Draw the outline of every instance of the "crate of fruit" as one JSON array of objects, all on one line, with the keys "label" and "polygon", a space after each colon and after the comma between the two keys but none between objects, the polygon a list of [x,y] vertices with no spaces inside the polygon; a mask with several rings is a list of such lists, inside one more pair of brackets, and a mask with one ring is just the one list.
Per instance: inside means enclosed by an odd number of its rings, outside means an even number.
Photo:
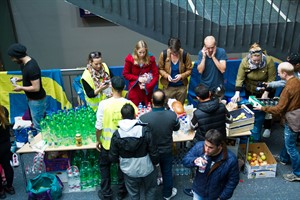
[{"label": "crate of fruit", "polygon": [[242,105],[241,108],[229,112],[233,118],[233,122],[231,123],[226,123],[227,135],[228,137],[238,135],[236,134],[252,130],[254,126],[254,114],[246,105]]},{"label": "crate of fruit", "polygon": [[46,169],[47,172],[58,171],[62,171],[67,169],[70,165],[70,158],[68,152],[64,152],[66,151],[62,152],[48,152],[45,154],[44,161]]},{"label": "crate of fruit", "polygon": [[[245,165],[247,172],[247,176],[249,179],[256,178],[262,178],[275,177],[276,175],[277,167],[277,163],[271,152],[265,143],[255,143],[253,144],[249,144],[248,152],[247,153],[247,157]],[[247,150],[246,145],[242,144],[241,143],[240,147],[244,153]]]}]

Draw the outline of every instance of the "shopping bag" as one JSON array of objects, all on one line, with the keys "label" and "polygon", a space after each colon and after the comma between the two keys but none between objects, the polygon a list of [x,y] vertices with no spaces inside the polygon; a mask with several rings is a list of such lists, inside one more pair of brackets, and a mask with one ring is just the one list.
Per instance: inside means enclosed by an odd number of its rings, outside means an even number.
[{"label": "shopping bag", "polygon": [[27,128],[22,128],[14,130],[14,134],[17,142],[25,143],[28,142],[28,131],[32,131],[34,137],[35,136],[37,135],[37,130],[35,128],[31,127],[25,127]]},{"label": "shopping bag", "polygon": [[28,199],[33,200],[56,200],[60,198],[62,194],[62,191],[64,186],[60,179],[56,175],[48,173],[42,173],[35,177],[35,178],[28,180],[28,184],[27,185],[26,190],[28,194]]}]

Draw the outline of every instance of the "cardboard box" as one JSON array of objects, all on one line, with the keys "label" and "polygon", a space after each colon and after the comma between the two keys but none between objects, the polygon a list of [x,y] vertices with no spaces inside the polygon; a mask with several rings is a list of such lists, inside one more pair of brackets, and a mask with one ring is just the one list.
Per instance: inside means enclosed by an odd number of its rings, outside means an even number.
[{"label": "cardboard box", "polygon": [[240,138],[228,138],[226,139],[227,149],[228,149],[232,151],[237,157],[238,155],[239,148],[240,142]]},{"label": "cardboard box", "polygon": [[[266,160],[268,164],[264,166],[251,166],[249,162],[247,160],[245,163],[247,174],[248,179],[259,178],[275,177],[276,175],[277,163],[275,159],[265,143],[252,143],[254,144],[249,144],[249,147],[248,152],[255,153],[256,153],[259,155],[260,152],[264,152],[265,155],[267,159]],[[244,152],[246,150],[246,146],[245,144],[241,144],[240,147]]]},{"label": "cardboard box", "polygon": [[[226,127],[227,137],[239,136],[239,133],[246,132],[252,130],[254,126],[254,114],[246,105],[242,105],[240,109],[234,110],[229,112],[235,120],[231,123],[226,123]],[[244,113],[244,117],[243,118],[237,119],[242,113]]]}]

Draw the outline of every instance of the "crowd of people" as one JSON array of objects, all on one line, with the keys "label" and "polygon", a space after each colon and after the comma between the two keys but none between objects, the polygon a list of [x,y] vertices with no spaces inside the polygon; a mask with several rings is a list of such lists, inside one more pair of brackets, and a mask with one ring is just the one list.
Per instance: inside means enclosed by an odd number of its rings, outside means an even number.
[{"label": "crowd of people", "polygon": [[[150,52],[145,41],[141,40],[137,42],[132,52],[126,56],[122,76],[112,76],[108,66],[103,62],[101,52],[91,52],[88,56],[88,62],[80,81],[83,88],[87,104],[95,111],[96,119],[95,125],[96,131],[96,148],[99,152],[99,162],[101,177],[101,187],[97,194],[101,200],[112,199],[113,193],[111,186],[110,168],[113,162],[117,162],[119,166],[118,171],[118,199],[122,199],[128,194],[131,199],[140,199],[142,185],[147,199],[156,199],[158,168],[161,172],[163,181],[162,198],[169,200],[177,194],[177,190],[174,186],[172,174],[173,154],[173,131],[179,130],[180,126],[179,120],[175,112],[171,111],[167,103],[169,99],[176,99],[184,106],[187,96],[188,79],[192,72],[193,65],[189,54],[186,50],[182,49],[180,39],[171,37],[168,42],[168,48],[160,53],[158,63]],[[226,146],[226,123],[231,123],[231,117],[217,91],[225,90],[223,74],[226,70],[227,55],[224,49],[217,46],[214,36],[207,36],[204,40],[204,47],[199,51],[197,69],[201,77],[201,83],[194,89],[198,103],[191,120],[191,127],[196,132],[191,148],[182,161],[184,166],[197,169],[192,188],[185,188],[184,192],[195,200],[206,199],[230,199],[239,181],[238,159]],[[300,130],[299,124],[294,121],[300,117],[300,55],[296,53],[291,54],[278,68],[278,74],[282,81],[276,81],[276,68],[271,57],[266,54],[258,43],[253,43],[250,48],[248,55],[243,58],[239,67],[235,85],[236,91],[230,101],[237,102],[241,101],[241,90],[245,90],[247,98],[251,95],[261,98],[270,98],[275,94],[273,89],[280,86],[284,88],[280,96],[278,106],[260,106],[254,107],[256,126],[252,131],[253,141],[260,141],[263,126],[265,130],[263,135],[268,136],[271,131],[270,116],[279,114],[285,116],[284,133],[284,144],[280,156],[281,163],[287,164],[291,163],[293,172],[282,176],[289,181],[300,181],[300,155],[296,148],[298,134]],[[12,44],[8,50],[8,54],[14,62],[18,63],[22,72],[22,77],[14,77],[17,82],[22,81],[22,86],[15,84],[13,90],[17,92],[24,91],[26,96],[33,126],[39,131],[40,127],[39,123],[44,116],[46,107],[46,92],[42,86],[41,71],[36,60],[27,55],[25,46],[21,44]],[[7,180],[7,185],[3,186],[0,180],[0,198],[5,199],[6,193],[15,194],[12,184],[13,170],[9,163],[11,158],[10,149],[8,113],[1,105],[0,110],[0,154],[0,163],[4,170]],[[140,103],[144,106],[151,105],[153,111],[136,118]],[[129,83],[126,95],[124,91],[126,79]],[[265,88],[257,91],[258,84],[263,84]],[[157,89],[158,81],[162,84],[162,89]],[[206,168],[202,169],[199,163],[206,164]]]}]

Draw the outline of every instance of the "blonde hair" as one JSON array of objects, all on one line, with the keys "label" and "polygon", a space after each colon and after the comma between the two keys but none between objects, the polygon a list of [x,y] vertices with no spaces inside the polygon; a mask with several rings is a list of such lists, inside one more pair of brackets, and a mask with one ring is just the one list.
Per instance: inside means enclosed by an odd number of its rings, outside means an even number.
[{"label": "blonde hair", "polygon": [[250,46],[249,50],[249,54],[250,52],[251,57],[254,56],[262,56],[262,52],[263,53],[261,48],[259,44],[258,43],[254,43]]},{"label": "blonde hair", "polygon": [[0,124],[5,130],[5,126],[8,125],[9,125],[8,119],[7,118],[5,114],[6,114],[3,106],[0,104]]},{"label": "blonde hair", "polygon": [[137,51],[142,48],[145,48],[145,52],[146,50],[145,55],[143,59],[144,63],[145,64],[149,64],[150,60],[150,57],[148,53],[148,47],[145,41],[141,40],[139,41],[138,41],[135,47],[133,55],[134,63],[134,64],[138,64],[139,59],[138,56]]}]

